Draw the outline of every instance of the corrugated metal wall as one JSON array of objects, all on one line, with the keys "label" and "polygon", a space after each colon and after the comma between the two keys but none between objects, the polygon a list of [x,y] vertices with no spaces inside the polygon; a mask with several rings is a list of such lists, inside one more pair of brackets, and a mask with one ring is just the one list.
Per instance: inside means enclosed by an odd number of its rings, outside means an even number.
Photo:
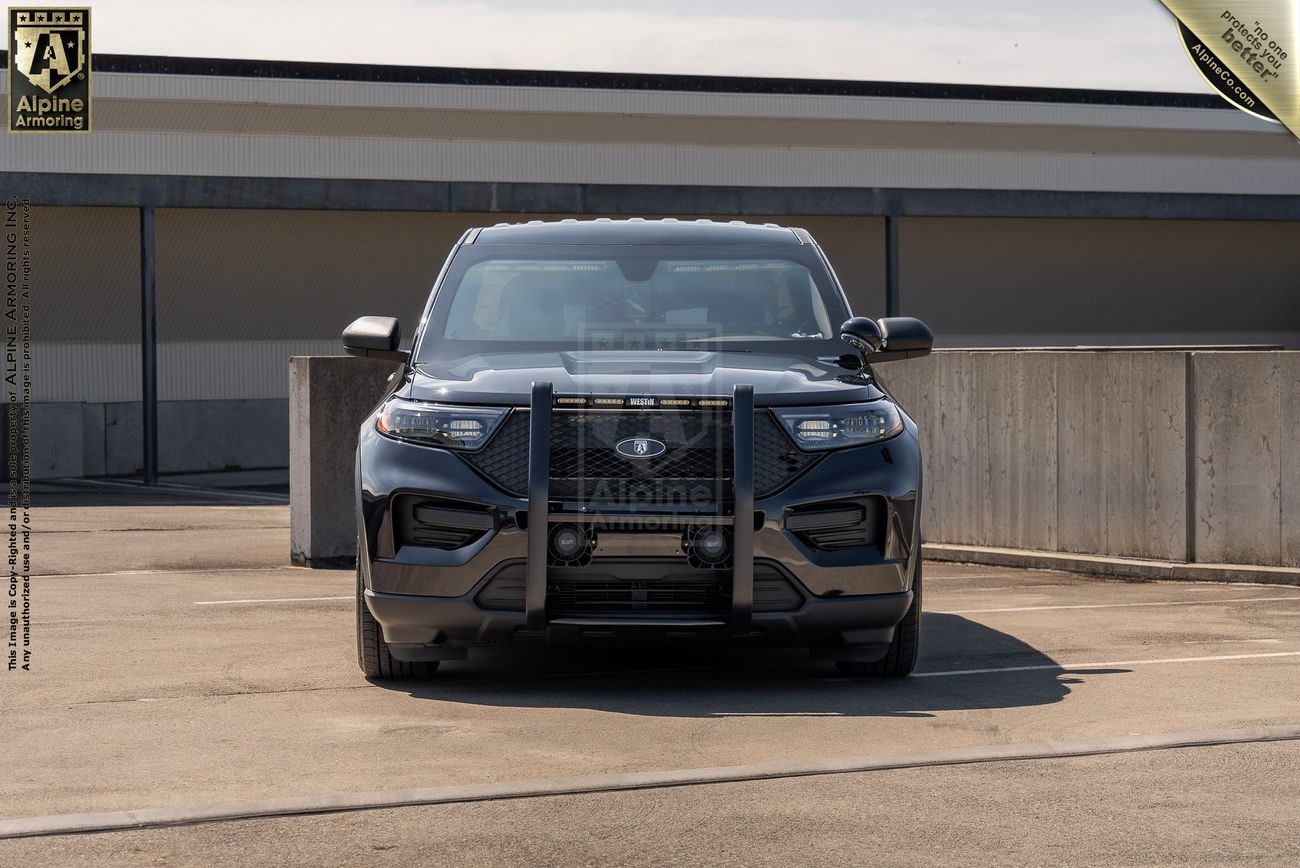
[{"label": "corrugated metal wall", "polygon": [[[234,399],[286,399],[288,358],[294,355],[339,355],[339,339],[263,341],[233,338],[223,341],[160,342],[158,352],[158,379],[160,401]],[[141,400],[141,355],[139,343],[37,343],[33,349],[33,400],[40,402],[124,402]]]},{"label": "corrugated metal wall", "polygon": [[95,136],[9,137],[0,151],[0,171],[83,172],[125,174],[560,183],[603,183],[768,186],[894,187],[1255,194],[1300,193],[1300,163],[1285,133],[1244,113],[1210,109],[989,100],[950,100],[739,93],[652,92],[591,88],[502,87],[144,74],[97,74]]},{"label": "corrugated metal wall", "polygon": [[1300,223],[1127,220],[904,218],[900,224],[900,274],[903,312],[924,318],[947,345],[1065,345],[1110,343],[1205,343],[1260,342],[1300,346]]},{"label": "corrugated metal wall", "polygon": [[[0,172],[48,173],[75,188],[81,173],[142,176],[179,175],[197,178],[193,205],[203,206],[202,192],[233,177],[338,179],[758,187],[911,188],[926,190],[1133,192],[1153,194],[1300,194],[1300,151],[1274,126],[1231,110],[1017,101],[392,83],[205,75],[97,73],[94,136],[8,136],[0,149]],[[1300,346],[1300,224],[901,217],[901,311],[930,320],[943,346],[1258,341]],[[571,215],[194,209],[159,209],[156,226],[160,398],[175,412],[169,442],[185,441],[200,418],[198,401],[262,398],[269,430],[278,430],[289,355],[337,353],[340,328],[360,314],[397,314],[410,331],[450,246],[465,228],[508,220]],[[122,403],[139,399],[139,237],[135,208],[36,208],[33,259],[34,399],[92,406],[50,406],[48,431],[79,434],[59,449],[92,456],[79,464],[49,464],[48,472],[115,472],[135,465],[108,456],[135,446]],[[787,216],[779,222],[807,227],[825,246],[858,313],[884,314],[884,220],[877,218]],[[256,449],[229,461],[266,463],[268,452]],[[213,455],[195,455],[193,467],[210,467]]]},{"label": "corrugated metal wall", "polygon": [[[926,319],[946,346],[1129,343],[1261,342],[1300,345],[1300,223],[904,218],[900,222],[902,312]],[[342,325],[363,314],[396,315],[411,330],[448,251],[465,228],[499,222],[503,215],[171,209],[158,212],[158,323],[162,399],[286,398],[283,363],[290,354],[336,353]],[[118,401],[139,399],[138,216],[133,209],[39,208],[33,217],[37,291],[32,305],[37,343],[35,399],[45,401]],[[793,217],[784,222],[809,228],[829,253],[857,311],[883,314],[884,228],[881,218]]]},{"label": "corrugated metal wall", "polygon": [[158,333],[161,341],[335,339],[345,324],[363,314],[395,315],[412,327],[453,242],[468,228],[501,219],[490,215],[303,211],[170,209],[157,212]]},{"label": "corrugated metal wall", "polygon": [[139,304],[139,214],[134,208],[64,208],[36,207],[32,213],[32,318],[33,340],[41,342],[107,342],[139,339]]},{"label": "corrugated metal wall", "polygon": [[48,137],[39,144],[25,136],[5,149],[3,170],[18,171],[32,165],[94,173],[313,178],[604,184],[680,184],[704,186],[879,187],[1135,192],[1184,191],[1224,194],[1300,194],[1300,160],[1258,157],[1107,154],[1074,154],[881,147],[773,147],[563,143],[442,141],[430,139],[332,138],[195,133],[95,132],[94,147],[80,136]]},{"label": "corrugated metal wall", "polygon": [[[287,398],[287,358],[295,354],[338,354],[338,335],[348,322],[364,314],[398,315],[409,335],[451,246],[467,228],[535,216],[465,213],[354,212],[181,209],[161,209],[156,216],[160,399]],[[134,209],[40,208],[33,216],[37,276],[33,315],[36,340],[34,397],[36,401],[105,402],[140,400],[138,216]],[[879,315],[883,310],[883,221],[878,218],[789,218],[788,224],[805,226],[824,244],[856,308]]]}]

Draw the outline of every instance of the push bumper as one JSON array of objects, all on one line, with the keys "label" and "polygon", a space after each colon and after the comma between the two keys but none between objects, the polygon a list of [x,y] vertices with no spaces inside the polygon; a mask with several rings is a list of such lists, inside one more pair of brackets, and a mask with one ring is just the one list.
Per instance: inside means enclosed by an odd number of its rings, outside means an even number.
[{"label": "push bumper", "polygon": [[[550,498],[550,434],[554,398],[550,383],[534,383],[530,408],[527,509],[482,542],[488,549],[476,554],[466,550],[467,563],[435,565],[401,552],[379,552],[378,559],[362,548],[366,603],[381,626],[395,656],[404,660],[460,658],[468,646],[519,643],[676,643],[743,640],[808,646],[837,659],[875,659],[883,654],[912,601],[908,564],[917,556],[908,534],[901,545],[882,545],[872,562],[846,551],[814,553],[802,548],[779,511],[765,515],[754,510],[754,403],[752,386],[737,386],[732,396],[732,500],[730,514],[690,518],[728,528],[732,544],[726,612],[715,609],[705,617],[607,614],[576,616],[563,612],[548,612],[548,583],[554,572],[548,564],[548,530],[555,522],[614,522],[630,516],[586,511],[579,515],[556,506]],[[465,582],[456,590],[432,590],[430,576],[484,576],[477,563],[496,554],[517,558],[523,569],[521,598],[513,611],[481,606],[478,595],[488,580]],[[803,601],[788,611],[754,611],[755,556],[779,564],[798,587]],[[807,481],[822,497],[845,486],[827,466],[824,480],[817,468]],[[905,514],[896,515],[892,498],[887,524],[912,525],[915,491],[914,480],[900,492],[911,497]],[[914,478],[896,444],[897,456],[886,460],[898,478]],[[880,488],[871,480],[857,479],[859,493]],[[799,583],[800,566],[809,568],[810,582]],[[633,518],[655,517],[639,511]]]},{"label": "push bumper", "polygon": [[[573,515],[551,515],[549,489],[550,468],[549,463],[553,390],[550,382],[533,383],[530,411],[529,470],[529,500],[527,530],[527,573],[525,603],[525,624],[530,631],[542,631],[547,627],[546,600],[548,561],[548,531],[552,520],[573,520]],[[733,459],[733,520],[725,523],[731,524],[732,563],[730,624],[734,632],[744,634],[749,628],[753,605],[754,513],[753,419],[754,409],[753,386],[737,385],[734,389],[732,403]],[[724,523],[725,516],[712,519],[716,523]]]}]

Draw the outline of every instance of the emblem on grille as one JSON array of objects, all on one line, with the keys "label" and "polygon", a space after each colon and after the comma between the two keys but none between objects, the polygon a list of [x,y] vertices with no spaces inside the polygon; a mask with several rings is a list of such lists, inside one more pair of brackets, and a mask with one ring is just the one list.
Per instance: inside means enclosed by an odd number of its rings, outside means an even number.
[{"label": "emblem on grille", "polygon": [[624,457],[633,458],[652,458],[663,454],[666,450],[666,445],[661,441],[649,438],[627,438],[615,444],[615,451]]}]

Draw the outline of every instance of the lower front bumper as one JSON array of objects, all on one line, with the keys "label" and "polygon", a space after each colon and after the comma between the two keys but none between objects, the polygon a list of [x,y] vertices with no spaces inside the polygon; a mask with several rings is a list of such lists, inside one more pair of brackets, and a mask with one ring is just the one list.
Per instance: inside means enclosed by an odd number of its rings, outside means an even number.
[{"label": "lower front bumper", "polygon": [[[914,427],[886,443],[833,451],[784,488],[755,502],[753,389],[738,385],[732,397],[731,496],[701,509],[683,503],[645,512],[638,503],[571,501],[550,497],[550,421],[553,399],[549,384],[535,383],[527,428],[528,498],[503,495],[457,457],[441,450],[401,443],[362,428],[358,466],[360,526],[359,558],[367,603],[395,657],[412,661],[456,658],[472,645],[589,642],[646,644],[743,640],[806,646],[840,659],[870,660],[883,655],[912,601],[911,578],[917,557],[917,513],[920,467]],[[700,524],[724,528],[732,541],[729,561],[711,571],[692,561],[687,535]],[[551,557],[547,535],[559,523],[595,527],[586,564]],[[613,598],[631,589],[635,605],[600,608],[585,594],[602,581]],[[508,563],[516,567],[510,599],[483,592]],[[770,573],[780,572],[799,593],[774,606]],[[692,582],[702,575],[720,576],[726,585],[723,599],[708,582]],[[446,547],[447,528],[468,528],[454,547]],[[680,586],[696,585],[705,602],[695,603]],[[655,606],[661,592],[673,602]],[[850,511],[857,519],[836,524]]]},{"label": "lower front bumper", "polygon": [[466,646],[518,644],[642,644],[741,641],[808,646],[833,658],[870,659],[884,654],[912,600],[912,592],[854,597],[810,598],[795,612],[754,612],[746,629],[738,630],[728,621],[674,616],[622,618],[609,616],[554,618],[541,630],[528,630],[524,612],[487,610],[478,606],[473,595],[452,598],[385,594],[366,589],[365,602],[382,628],[393,655],[401,659],[441,659],[460,656]]}]

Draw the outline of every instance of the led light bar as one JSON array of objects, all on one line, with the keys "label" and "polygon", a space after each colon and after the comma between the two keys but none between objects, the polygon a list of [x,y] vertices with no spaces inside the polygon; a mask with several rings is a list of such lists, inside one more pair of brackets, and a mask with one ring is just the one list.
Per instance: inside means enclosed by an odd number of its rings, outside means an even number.
[{"label": "led light bar", "polygon": [[607,409],[615,408],[658,409],[723,408],[732,406],[730,398],[704,397],[665,397],[640,395],[628,396],[576,395],[558,395],[553,398],[553,407],[560,409],[573,409],[587,407]]}]

